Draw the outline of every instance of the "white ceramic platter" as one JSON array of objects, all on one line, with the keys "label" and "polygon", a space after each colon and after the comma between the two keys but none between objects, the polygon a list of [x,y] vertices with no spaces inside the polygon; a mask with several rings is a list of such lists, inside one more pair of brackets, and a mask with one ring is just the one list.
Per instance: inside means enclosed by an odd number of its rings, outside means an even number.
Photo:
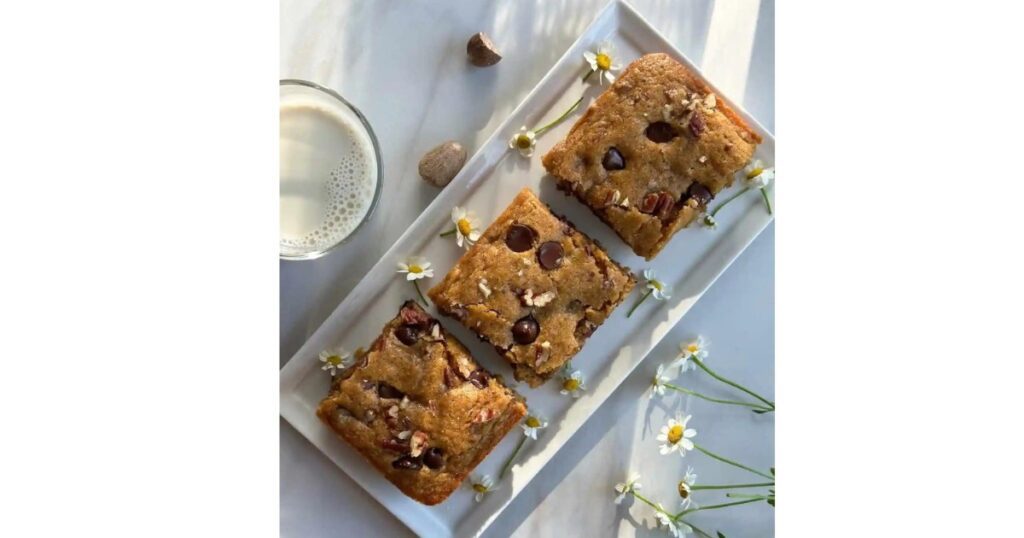
[{"label": "white ceramic platter", "polygon": [[[612,231],[579,202],[557,191],[541,165],[541,156],[566,134],[585,107],[539,139],[534,157],[527,159],[508,149],[507,140],[523,125],[536,126],[560,115],[585,91],[588,105],[602,88],[581,83],[583,53],[607,39],[615,45],[619,62],[624,65],[645,53],[666,52],[692,69],[698,69],[623,1],[611,2],[494,134],[487,140],[450,185],[445,188],[281,370],[280,414],[406,525],[421,536],[478,536],[531,480],[771,220],[760,197],[752,193],[732,203],[718,215],[718,228],[714,231],[696,224],[679,232],[652,263],[636,256]],[[549,418],[550,425],[535,442],[527,442],[515,465],[493,493],[477,504],[466,484],[440,505],[428,507],[406,497],[318,420],[313,411],[328,390],[330,375],[320,370],[319,351],[338,344],[350,349],[370,345],[386,322],[395,316],[401,303],[416,296],[412,286],[395,272],[396,264],[409,255],[423,255],[435,264],[435,278],[424,282],[424,289],[436,284],[463,254],[451,237],[439,238],[437,234],[451,228],[450,213],[454,205],[474,210],[486,227],[524,186],[532,188],[558,214],[566,215],[580,230],[602,243],[611,257],[635,271],[639,282],[636,290],[593,335],[572,362],[584,374],[588,390],[577,400],[559,394],[556,379],[533,390],[524,383],[513,385],[533,411]],[[446,328],[461,340],[484,367],[511,382],[511,370],[503,359],[455,321],[437,315]],[[650,299],[629,319],[625,313],[643,290],[641,271],[649,266],[674,289],[671,299],[662,303]],[[523,433],[516,427],[477,468],[476,473],[496,476]],[[774,138],[735,104],[715,89],[764,139],[755,156],[774,164]],[[741,187],[737,185],[715,198],[720,201]]]}]

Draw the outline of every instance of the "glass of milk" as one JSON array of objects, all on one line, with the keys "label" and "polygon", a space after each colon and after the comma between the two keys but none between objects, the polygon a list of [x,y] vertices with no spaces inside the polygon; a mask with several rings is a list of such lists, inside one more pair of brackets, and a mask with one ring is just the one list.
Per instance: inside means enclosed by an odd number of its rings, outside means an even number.
[{"label": "glass of milk", "polygon": [[353,106],[333,91],[308,81],[289,79],[280,82],[280,258],[292,260],[314,259],[322,256],[351,236],[371,215],[378,202],[382,183],[380,150],[372,129],[364,116]]}]

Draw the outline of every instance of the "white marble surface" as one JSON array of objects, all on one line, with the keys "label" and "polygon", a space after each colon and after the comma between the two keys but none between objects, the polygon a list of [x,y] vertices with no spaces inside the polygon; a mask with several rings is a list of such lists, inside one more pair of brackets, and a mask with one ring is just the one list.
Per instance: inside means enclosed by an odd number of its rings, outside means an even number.
[{"label": "white marble surface", "polygon": [[[385,194],[371,222],[350,241],[320,261],[281,262],[281,365],[290,357],[438,191],[417,178],[416,165],[423,152],[446,139],[459,140],[471,153],[524,97],[605,4],[604,0],[565,2],[462,2],[458,1],[348,2],[321,0],[282,0],[280,77],[308,79],[336,89],[365,113],[374,128],[383,152]],[[713,341],[711,360],[723,373],[773,396],[774,328],[774,225],[766,230],[488,530],[486,536],[627,536],[655,534],[652,511],[641,504],[616,508],[609,488],[629,469],[641,471],[646,494],[676,505],[675,484],[688,464],[694,466],[702,484],[746,481],[753,476],[696,454],[683,458],[658,455],[654,437],[668,414],[685,407],[692,414],[702,444],[758,468],[767,468],[773,462],[773,419],[718,405],[672,397],[652,405],[644,391],[657,364],[673,356],[678,342],[700,332]],[[699,65],[718,86],[774,132],[774,4],[772,0],[689,1],[638,0],[632,5],[672,42]],[[282,420],[281,425],[281,535],[288,537],[325,536],[409,536],[404,526]],[[763,503],[698,513],[692,519],[705,530],[718,529],[730,536],[771,536],[774,511]],[[476,31],[488,32],[505,57],[498,65],[481,71],[465,64],[465,40]],[[732,395],[705,377],[691,374],[679,384],[723,396]],[[697,498],[703,505],[720,502],[715,494],[703,492]]]}]

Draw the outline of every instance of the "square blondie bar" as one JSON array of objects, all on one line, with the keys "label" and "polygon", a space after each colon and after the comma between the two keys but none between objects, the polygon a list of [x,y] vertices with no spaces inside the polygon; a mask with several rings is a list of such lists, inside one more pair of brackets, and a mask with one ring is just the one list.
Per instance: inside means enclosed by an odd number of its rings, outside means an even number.
[{"label": "square blondie bar", "polygon": [[521,398],[476,363],[462,344],[448,333],[416,303],[410,301],[403,305],[398,315],[387,324],[368,352],[334,378],[330,392],[317,409],[318,417],[339,436],[351,445],[405,494],[424,504],[433,505],[445,500],[526,413],[527,409]]},{"label": "square blondie bar", "polygon": [[677,231],[691,223],[717,193],[732,183],[733,177],[751,158],[761,139],[739,116],[717,97],[699,76],[665,54],[648,54],[631,63],[618,79],[595,101],[573,127],[565,139],[554,146],[543,158],[544,166],[564,192],[571,193],[611,227],[639,255],[651,260]]},{"label": "square blondie bar", "polygon": [[427,292],[439,311],[460,321],[482,339],[493,345],[512,365],[516,379],[535,387],[547,380],[581,349],[586,340],[632,290],[636,281],[630,272],[610,259],[600,246],[573,227],[568,221],[558,218],[528,189],[524,188],[439,284]]}]

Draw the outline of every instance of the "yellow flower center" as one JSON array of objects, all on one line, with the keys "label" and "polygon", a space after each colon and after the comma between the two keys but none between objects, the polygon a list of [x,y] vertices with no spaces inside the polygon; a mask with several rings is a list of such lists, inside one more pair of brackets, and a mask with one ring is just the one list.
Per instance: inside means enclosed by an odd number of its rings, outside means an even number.
[{"label": "yellow flower center", "polygon": [[762,173],[764,168],[758,167],[750,170],[746,175],[747,179],[752,179],[756,177]]},{"label": "yellow flower center", "polygon": [[460,218],[457,224],[457,227],[461,235],[466,236],[470,234],[472,230],[472,226],[469,220],[465,218]]},{"label": "yellow flower center", "polygon": [[599,53],[596,58],[596,63],[599,69],[606,71],[610,69],[612,61],[611,57],[605,53]]},{"label": "yellow flower center", "polygon": [[327,357],[326,362],[332,365],[337,366],[341,364],[342,363],[342,359],[340,356],[336,355],[332,355],[332,356]]},{"label": "yellow flower center", "polygon": [[516,138],[516,145],[518,149],[528,149],[532,146],[532,142],[529,136],[525,134],[519,134]]},{"label": "yellow flower center", "polygon": [[478,493],[485,493],[489,490],[487,488],[484,484],[478,483],[476,483],[472,485],[473,490]]},{"label": "yellow flower center", "polygon": [[670,428],[667,436],[668,440],[671,444],[675,444],[679,442],[682,438],[683,434],[683,428],[680,424],[676,424]]},{"label": "yellow flower center", "polygon": [[563,388],[570,392],[576,391],[580,386],[580,381],[574,378],[567,378],[563,383]]},{"label": "yellow flower center", "polygon": [[663,285],[660,281],[656,280],[651,280],[650,283],[654,288],[660,291],[663,287]]},{"label": "yellow flower center", "polygon": [[692,354],[694,354],[698,352],[699,351],[699,347],[696,343],[692,343],[687,346],[687,351]]},{"label": "yellow flower center", "polygon": [[688,484],[684,481],[680,481],[678,485],[678,492],[681,498],[685,499],[689,497],[690,492],[690,488]]},{"label": "yellow flower center", "polygon": [[414,264],[409,266],[409,272],[412,273],[418,274],[423,272],[423,268],[418,265]]},{"label": "yellow flower center", "polygon": [[541,426],[541,423],[539,419],[535,417],[531,416],[529,417],[528,417],[526,421],[526,425],[531,428],[537,428]]}]

